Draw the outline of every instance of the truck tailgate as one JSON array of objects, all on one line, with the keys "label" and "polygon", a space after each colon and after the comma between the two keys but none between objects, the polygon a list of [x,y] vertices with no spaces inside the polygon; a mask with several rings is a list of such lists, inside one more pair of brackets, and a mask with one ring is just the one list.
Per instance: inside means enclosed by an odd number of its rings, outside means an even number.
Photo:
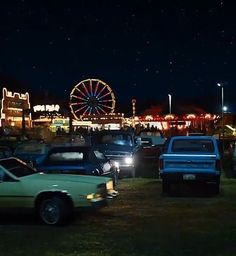
[{"label": "truck tailgate", "polygon": [[199,155],[183,154],[164,154],[164,172],[177,172],[175,171],[188,172],[215,172],[216,161],[216,157],[217,158],[215,154],[203,154]]}]

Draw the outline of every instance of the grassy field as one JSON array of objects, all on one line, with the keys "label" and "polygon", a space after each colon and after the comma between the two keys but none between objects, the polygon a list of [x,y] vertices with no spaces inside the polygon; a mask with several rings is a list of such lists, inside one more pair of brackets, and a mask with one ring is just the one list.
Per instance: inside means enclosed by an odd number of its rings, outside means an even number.
[{"label": "grassy field", "polygon": [[21,255],[46,256],[111,256],[137,256],[146,255],[150,256],[165,255],[175,256],[190,255],[228,255],[236,256],[236,180],[222,177],[220,195],[214,196],[198,192],[202,188],[192,189],[185,187],[176,189],[179,193],[168,196],[161,195],[161,181],[155,178],[121,179],[119,186],[120,196],[107,207],[96,213],[87,213],[77,214],[74,220],[68,226],[60,227],[49,227],[39,224],[33,217],[24,215],[18,216],[0,215],[0,256],[17,256]]}]

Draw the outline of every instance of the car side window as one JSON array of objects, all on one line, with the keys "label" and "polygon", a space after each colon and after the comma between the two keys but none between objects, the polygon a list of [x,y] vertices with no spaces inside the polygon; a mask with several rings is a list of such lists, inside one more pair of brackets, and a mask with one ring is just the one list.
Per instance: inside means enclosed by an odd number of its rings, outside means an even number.
[{"label": "car side window", "polygon": [[49,162],[66,162],[64,161],[68,162],[77,160],[75,161],[81,161],[81,163],[84,159],[84,155],[83,152],[55,152],[57,153],[52,153],[49,157]]}]

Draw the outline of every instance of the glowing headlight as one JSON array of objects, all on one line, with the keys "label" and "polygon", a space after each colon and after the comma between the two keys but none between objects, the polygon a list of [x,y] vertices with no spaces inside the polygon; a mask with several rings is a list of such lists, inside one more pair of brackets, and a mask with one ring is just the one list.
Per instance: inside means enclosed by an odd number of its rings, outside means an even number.
[{"label": "glowing headlight", "polygon": [[91,200],[94,199],[95,195],[96,194],[91,193],[93,194],[89,194],[86,196],[87,200]]},{"label": "glowing headlight", "polygon": [[133,158],[131,157],[126,157],[125,159],[125,163],[128,164],[132,164],[133,162]]},{"label": "glowing headlight", "polygon": [[107,182],[106,185],[106,189],[108,190],[112,190],[113,188],[113,181],[111,180]]},{"label": "glowing headlight", "polygon": [[113,163],[115,167],[119,169],[119,162],[114,161]]}]

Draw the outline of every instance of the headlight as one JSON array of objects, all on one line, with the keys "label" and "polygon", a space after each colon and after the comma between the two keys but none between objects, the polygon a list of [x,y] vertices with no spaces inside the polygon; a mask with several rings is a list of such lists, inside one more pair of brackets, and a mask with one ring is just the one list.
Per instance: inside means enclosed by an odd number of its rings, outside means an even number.
[{"label": "headlight", "polygon": [[109,190],[113,190],[113,181],[111,180],[107,182],[106,184],[106,188],[109,192]]},{"label": "headlight", "polygon": [[132,164],[133,162],[133,158],[131,157],[126,157],[125,159],[125,163],[128,164]]},{"label": "headlight", "polygon": [[86,197],[87,200],[91,200],[94,199],[95,195],[93,192],[92,194],[88,194]]},{"label": "headlight", "polygon": [[111,166],[109,163],[105,163],[102,168],[104,173],[108,172],[110,170]]},{"label": "headlight", "polygon": [[116,168],[119,169],[119,162],[115,161],[113,163]]}]

